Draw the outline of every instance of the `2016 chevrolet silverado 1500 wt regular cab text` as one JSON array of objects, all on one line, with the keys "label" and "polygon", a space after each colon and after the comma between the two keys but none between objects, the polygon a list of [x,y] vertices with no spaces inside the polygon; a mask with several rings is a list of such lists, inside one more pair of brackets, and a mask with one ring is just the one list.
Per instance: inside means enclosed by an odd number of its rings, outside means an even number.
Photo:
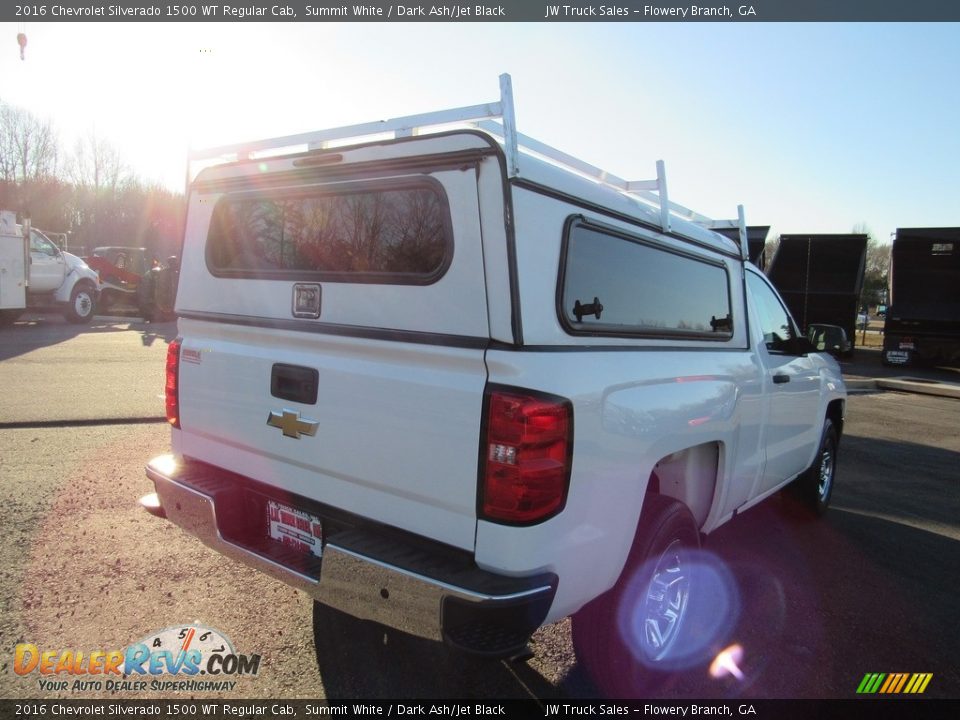
[{"label": "2016 chevrolet silverado 1500 wt regular cab text", "polygon": [[[688,564],[703,535],[790,483],[812,513],[822,513],[830,502],[846,392],[835,360],[813,352],[768,281],[747,262],[739,245],[709,228],[716,224],[668,200],[662,163],[655,181],[628,183],[515,133],[509,77],[503,76],[500,102],[212,151],[236,153],[236,161],[208,167],[192,182],[178,296],[179,338],[170,344],[166,372],[166,410],[172,426],[172,453],[151,461],[146,470],[157,490],[145,503],[209,545],[305,590],[320,603],[474,653],[504,657],[521,650],[538,626],[572,615],[575,649],[588,668],[625,667],[625,681],[610,692],[628,693],[687,651],[688,617],[703,601]],[[477,128],[413,133],[410,125],[478,120]],[[300,144],[306,151],[249,158],[252,152]],[[378,138],[330,147],[328,140],[378,132]],[[624,638],[617,618],[626,616],[637,634]]]}]

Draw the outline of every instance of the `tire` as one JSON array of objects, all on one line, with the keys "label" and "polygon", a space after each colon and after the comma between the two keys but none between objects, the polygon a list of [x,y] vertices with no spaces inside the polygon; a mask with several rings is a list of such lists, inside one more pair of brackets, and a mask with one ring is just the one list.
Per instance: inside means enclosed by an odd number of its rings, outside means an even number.
[{"label": "tire", "polygon": [[836,427],[830,418],[826,417],[819,446],[812,465],[789,486],[784,497],[790,505],[790,510],[808,517],[820,518],[829,508],[835,481],[838,454],[839,438]]},{"label": "tire", "polygon": [[664,684],[685,654],[691,624],[689,620],[691,607],[695,602],[697,582],[691,582],[690,562],[700,545],[699,532],[689,509],[678,501],[661,495],[647,495],[637,532],[624,569],[614,587],[575,614],[572,621],[573,646],[580,666],[584,668],[600,692],[609,697],[639,697]]},{"label": "tire", "polygon": [[76,324],[85,324],[91,322],[96,310],[96,295],[94,290],[86,283],[78,283],[71,293],[70,299],[63,316],[70,322]]}]

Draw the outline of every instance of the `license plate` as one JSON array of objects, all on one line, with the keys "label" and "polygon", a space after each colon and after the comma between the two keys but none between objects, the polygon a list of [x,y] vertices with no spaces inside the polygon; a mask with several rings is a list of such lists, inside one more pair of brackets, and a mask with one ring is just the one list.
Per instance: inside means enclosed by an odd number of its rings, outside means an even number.
[{"label": "license plate", "polygon": [[905,351],[889,350],[885,354],[885,358],[888,363],[895,364],[906,364],[909,360],[909,353]]},{"label": "license plate", "polygon": [[267,505],[268,533],[270,538],[298,551],[311,554],[318,558],[322,556],[322,523],[320,518],[312,514],[269,499]]}]

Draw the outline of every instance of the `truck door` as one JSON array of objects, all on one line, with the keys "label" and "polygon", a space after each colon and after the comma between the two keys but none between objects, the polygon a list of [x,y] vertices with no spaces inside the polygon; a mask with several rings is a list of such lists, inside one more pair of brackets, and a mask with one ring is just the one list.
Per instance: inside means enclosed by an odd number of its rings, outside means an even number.
[{"label": "truck door", "polygon": [[60,287],[66,274],[66,264],[62,255],[53,243],[35,230],[31,230],[30,239],[30,249],[29,288],[31,293],[51,292]]},{"label": "truck door", "polygon": [[769,405],[765,444],[767,457],[757,494],[761,494],[805,470],[811,460],[814,445],[819,439],[819,416],[820,380],[819,373],[810,357],[790,352],[787,342],[797,334],[796,326],[782,302],[767,281],[757,273],[748,270],[747,283],[753,302],[754,314],[752,332],[765,373],[765,392]]}]

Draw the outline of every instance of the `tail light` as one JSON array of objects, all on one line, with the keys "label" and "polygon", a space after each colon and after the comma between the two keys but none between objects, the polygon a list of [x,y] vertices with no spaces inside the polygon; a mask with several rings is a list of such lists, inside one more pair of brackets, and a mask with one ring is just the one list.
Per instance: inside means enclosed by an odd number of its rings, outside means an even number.
[{"label": "tail light", "polygon": [[527,525],[540,522],[560,512],[565,505],[570,474],[573,424],[571,403],[563,398],[521,390],[488,388],[485,406],[485,431],[482,438],[479,506],[481,517],[506,524]]},{"label": "tail light", "polygon": [[178,337],[169,344],[167,353],[165,369],[165,396],[166,420],[175,428],[180,428],[179,396],[178,388],[180,351],[182,339]]}]

